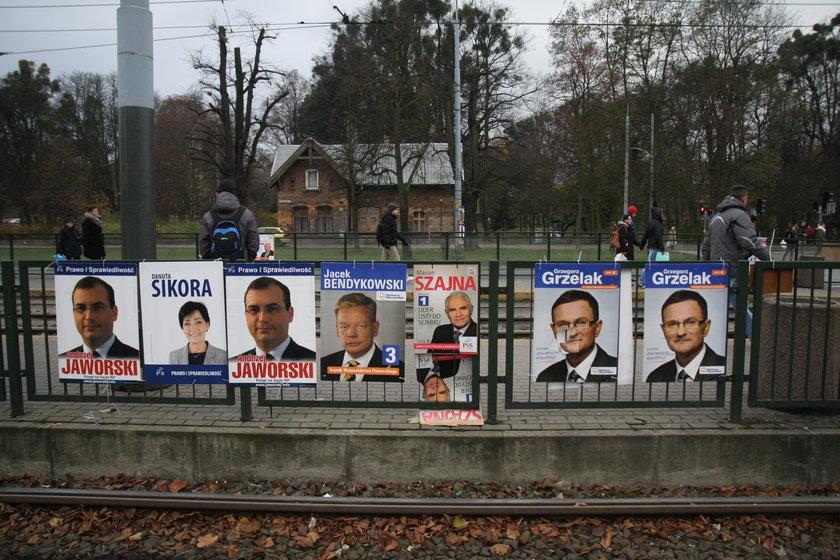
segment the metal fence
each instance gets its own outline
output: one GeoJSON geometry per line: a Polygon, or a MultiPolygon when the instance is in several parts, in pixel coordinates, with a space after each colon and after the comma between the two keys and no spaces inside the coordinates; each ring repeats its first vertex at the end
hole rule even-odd
{"type": "MultiPolygon", "coordinates": [[[[410,247],[402,249],[404,259],[418,261],[457,259],[506,262],[510,260],[599,261],[611,258],[612,250],[608,242],[609,232],[489,232],[471,233],[449,232],[411,232],[402,234],[410,241],[410,247]]],[[[380,257],[374,233],[337,232],[311,233],[288,232],[282,244],[274,249],[278,259],[312,262],[330,260],[334,261],[375,260],[380,257]]],[[[0,260],[51,260],[56,252],[58,234],[0,233],[0,260]]],[[[198,258],[198,233],[156,233],[157,260],[190,260],[198,258]]],[[[819,241],[782,246],[780,239],[768,239],[775,261],[818,258],[826,247],[836,260],[840,258],[840,243],[819,241]]],[[[670,250],[672,260],[686,261],[699,260],[703,234],[679,234],[670,250]]],[[[105,247],[108,260],[122,260],[122,235],[108,232],[105,236],[105,247]]]]}
{"type": "MultiPolygon", "coordinates": [[[[463,409],[484,408],[487,421],[496,422],[500,405],[508,409],[730,407],[730,419],[740,420],[744,403],[751,407],[839,407],[840,403],[840,304],[836,295],[840,262],[813,261],[757,263],[752,271],[745,261],[730,272],[737,287],[730,288],[736,302],[728,317],[728,374],[718,380],[694,383],[645,383],[640,370],[644,320],[643,304],[645,291],[637,282],[644,262],[617,263],[632,290],[631,339],[626,341],[631,351],[632,384],[564,384],[558,389],[534,381],[529,373],[534,324],[533,260],[473,262],[480,267],[480,305],[476,306],[481,342],[480,358],[472,361],[472,402],[456,404],[463,409]],[[745,339],[748,308],[755,312],[753,340],[745,339]]],[[[52,263],[42,261],[2,262],[3,313],[2,378],[0,398],[11,399],[12,417],[25,413],[25,401],[95,401],[240,405],[242,421],[252,419],[252,388],[211,385],[178,385],[164,389],[149,385],[135,393],[111,392],[111,387],[58,382],[56,370],[56,329],[52,263]]],[[[311,388],[258,388],[256,406],[446,409],[454,404],[422,402],[420,384],[408,383],[345,384],[324,381],[311,388]]],[[[413,339],[413,300],[409,292],[406,314],[406,339],[413,339]]],[[[413,355],[407,343],[405,379],[414,379],[413,355]]],[[[406,263],[411,273],[416,261],[406,263]]]]}

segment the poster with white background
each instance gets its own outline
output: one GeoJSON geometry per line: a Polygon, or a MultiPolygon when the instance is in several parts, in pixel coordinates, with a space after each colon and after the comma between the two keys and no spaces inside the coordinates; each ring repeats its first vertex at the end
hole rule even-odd
{"type": "Polygon", "coordinates": [[[140,299],[143,324],[144,369],[148,383],[185,384],[218,384],[227,382],[227,355],[223,265],[221,261],[185,262],[141,262],[139,272],[140,299]]]}

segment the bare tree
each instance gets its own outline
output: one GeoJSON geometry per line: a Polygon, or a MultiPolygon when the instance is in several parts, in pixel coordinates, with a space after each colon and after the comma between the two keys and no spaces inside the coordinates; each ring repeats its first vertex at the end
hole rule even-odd
{"type": "Polygon", "coordinates": [[[270,116],[276,105],[289,94],[287,90],[273,88],[274,80],[283,74],[263,64],[261,59],[263,43],[268,39],[265,28],[253,31],[253,56],[245,61],[239,46],[233,49],[233,60],[229,60],[228,38],[224,25],[217,28],[218,60],[212,63],[199,55],[193,56],[193,66],[204,74],[199,85],[209,99],[201,114],[210,118],[198,120],[198,133],[193,139],[198,141],[197,158],[209,164],[217,170],[219,178],[229,178],[234,180],[238,190],[237,194],[241,200],[247,200],[253,174],[260,161],[258,152],[262,136],[271,125],[270,116]],[[261,98],[262,91],[267,91],[266,96],[261,98]]]}

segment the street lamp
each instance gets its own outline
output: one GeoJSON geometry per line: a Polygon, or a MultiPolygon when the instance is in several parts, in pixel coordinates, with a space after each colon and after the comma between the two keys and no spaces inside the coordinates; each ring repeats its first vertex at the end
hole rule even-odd
{"type": "Polygon", "coordinates": [[[629,149],[638,151],[642,153],[649,159],[650,165],[650,169],[649,174],[650,174],[649,197],[650,207],[653,207],[654,194],[653,193],[653,184],[654,158],[653,153],[641,148],[637,147],[632,147],[629,149]]]}
{"type": "Polygon", "coordinates": [[[650,151],[635,147],[629,146],[630,128],[629,101],[626,109],[625,124],[625,166],[624,189],[624,213],[628,205],[629,177],[629,168],[630,150],[636,150],[642,152],[649,157],[650,165],[650,188],[649,186],[650,207],[653,207],[653,183],[654,161],[653,153],[654,151],[654,121],[655,117],[653,113],[650,114],[650,151]]]}

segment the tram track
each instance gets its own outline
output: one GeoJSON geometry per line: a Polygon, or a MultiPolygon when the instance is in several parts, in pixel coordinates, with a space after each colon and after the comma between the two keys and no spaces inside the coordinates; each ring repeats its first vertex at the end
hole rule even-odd
{"type": "Polygon", "coordinates": [[[201,512],[233,512],[311,513],[341,515],[449,515],[544,517],[711,515],[764,515],[833,516],[840,515],[840,497],[831,496],[757,497],[678,497],[563,499],[532,499],[384,498],[314,496],[282,496],[106,490],[38,488],[10,488],[0,488],[0,503],[40,506],[85,506],[163,510],[185,510],[201,512]]]}

